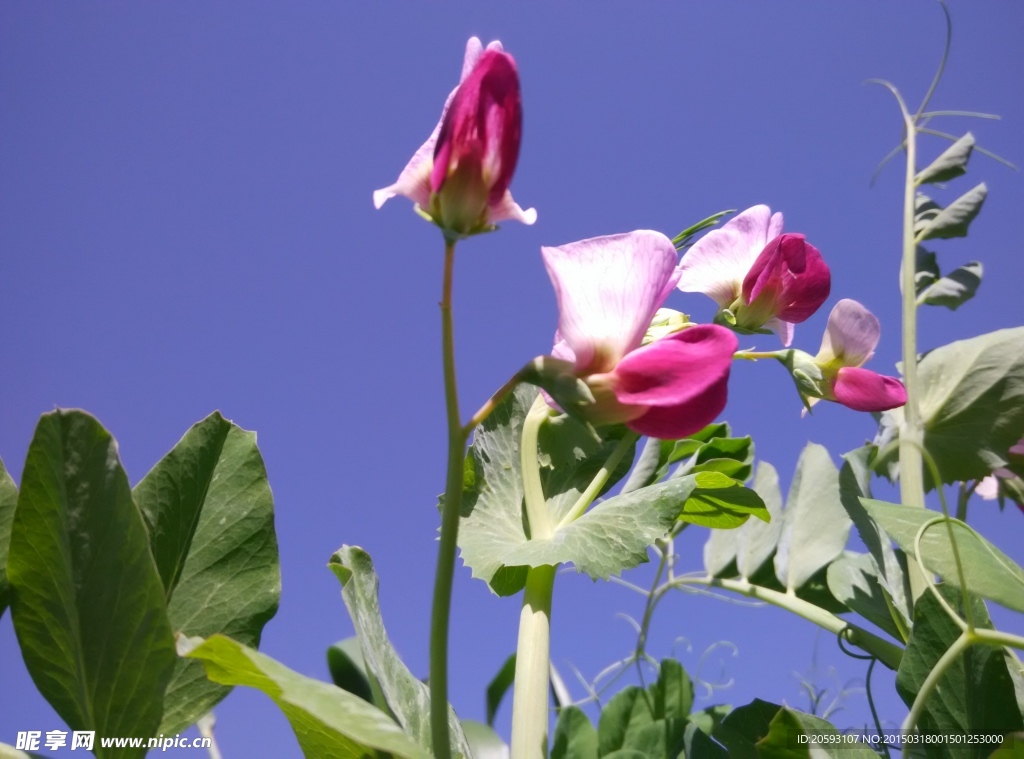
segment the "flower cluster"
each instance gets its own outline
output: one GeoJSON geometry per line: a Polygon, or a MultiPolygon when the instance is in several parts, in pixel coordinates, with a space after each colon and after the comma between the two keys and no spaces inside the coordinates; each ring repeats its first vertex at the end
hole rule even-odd
{"type": "MultiPolygon", "coordinates": [[[[560,370],[582,381],[591,395],[581,412],[593,424],[624,424],[639,434],[666,439],[681,438],[709,424],[725,408],[730,367],[737,354],[737,334],[777,333],[786,349],[770,355],[788,365],[807,408],[819,399],[834,401],[858,411],[880,411],[904,404],[907,398],[901,381],[862,368],[877,344],[881,330],[875,317],[856,301],[840,300],[833,309],[817,356],[790,349],[795,325],[809,319],[830,296],[831,274],[821,254],[802,234],[783,233],[783,215],[757,204],[697,241],[680,262],[674,243],[661,232],[642,230],[542,248],[543,259],[556,293],[560,315],[552,353],[560,370]],[[693,324],[685,315],[661,309],[673,290],[708,294],[719,307],[712,324],[693,324]]],[[[460,85],[449,95],[438,126],[391,186],[373,193],[376,207],[399,193],[413,200],[419,212],[441,227],[450,241],[493,229],[496,222],[510,218],[532,225],[537,213],[520,209],[509,190],[520,146],[522,113],[516,62],[494,41],[486,48],[474,37],[468,41],[460,85]]]]}

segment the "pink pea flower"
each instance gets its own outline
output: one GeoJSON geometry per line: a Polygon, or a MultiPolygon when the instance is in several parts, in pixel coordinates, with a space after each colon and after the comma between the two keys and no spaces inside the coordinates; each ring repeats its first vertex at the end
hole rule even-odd
{"type": "Polygon", "coordinates": [[[678,439],[707,426],[724,408],[727,397],[727,382],[738,338],[729,330],[717,325],[691,325],[642,345],[652,319],[676,284],[678,256],[671,241],[659,232],[644,230],[623,234],[594,238],[556,247],[542,247],[543,258],[557,296],[560,318],[553,355],[570,363],[574,374],[585,381],[596,401],[583,412],[596,424],[623,423],[639,434],[665,439],[678,439]]]}
{"type": "Polygon", "coordinates": [[[880,337],[880,325],[876,317],[861,304],[851,299],[843,299],[838,302],[830,314],[819,352],[813,360],[821,370],[826,388],[824,397],[858,411],[883,411],[904,405],[907,399],[905,387],[899,379],[882,375],[860,367],[872,357],[880,337]]]}
{"type": "Polygon", "coordinates": [[[500,42],[493,41],[484,49],[480,40],[474,36],[467,43],[460,84],[447,98],[438,124],[428,139],[415,153],[394,184],[373,192],[374,206],[379,209],[388,199],[402,194],[415,202],[417,210],[455,239],[493,229],[496,222],[511,219],[530,225],[536,221],[535,209],[524,210],[513,200],[509,187],[519,154],[522,116],[519,81],[514,58],[504,52],[500,42]]]}
{"type": "Polygon", "coordinates": [[[680,267],[679,289],[685,292],[701,292],[712,298],[721,308],[715,322],[727,324],[743,332],[758,332],[766,328],[776,331],[785,347],[791,345],[794,324],[805,321],[820,307],[830,294],[830,272],[817,249],[805,241],[803,234],[782,234],[783,218],[781,213],[772,214],[768,206],[757,205],[742,212],[720,228],[712,231],[696,242],[684,257],[680,267]]]}

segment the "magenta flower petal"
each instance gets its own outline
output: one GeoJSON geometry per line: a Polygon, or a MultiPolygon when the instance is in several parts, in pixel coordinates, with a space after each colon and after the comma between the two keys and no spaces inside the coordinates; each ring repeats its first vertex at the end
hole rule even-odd
{"type": "Polygon", "coordinates": [[[880,338],[880,325],[878,319],[859,302],[849,299],[842,299],[835,305],[830,314],[816,361],[822,364],[837,362],[844,366],[853,367],[860,367],[871,358],[880,338]]]}
{"type": "Polygon", "coordinates": [[[728,308],[739,296],[742,283],[751,266],[769,241],[781,234],[783,222],[782,213],[772,214],[768,206],[757,205],[742,212],[718,229],[711,231],[695,243],[685,255],[680,266],[679,290],[686,292],[700,292],[710,296],[721,308],[728,308]]]}
{"type": "Polygon", "coordinates": [[[905,388],[901,381],[892,377],[883,376],[869,370],[857,367],[844,367],[838,371],[833,391],[837,401],[848,408],[858,411],[879,412],[902,406],[906,403],[907,397],[905,388]]]}
{"type": "MultiPolygon", "coordinates": [[[[446,114],[458,90],[458,86],[447,95],[440,118],[428,139],[414,154],[393,185],[377,190],[372,194],[375,208],[380,209],[387,200],[398,195],[403,195],[424,209],[428,208],[430,195],[430,177],[437,138],[446,114]]],[[[476,37],[471,37],[467,43],[460,80],[460,85],[473,69],[484,51],[481,41],[476,37]]],[[[501,42],[494,41],[488,45],[487,49],[501,51],[501,42]]]]}
{"type": "Polygon", "coordinates": [[[830,290],[830,271],[816,248],[806,242],[802,234],[782,234],[768,243],[758,257],[743,280],[742,291],[745,303],[754,306],[753,311],[794,323],[800,323],[810,317],[828,297],[830,290]]]}
{"type": "Polygon", "coordinates": [[[676,275],[677,254],[671,240],[659,232],[642,230],[630,233],[594,238],[555,247],[542,247],[542,255],[556,293],[560,315],[558,334],[575,356],[577,374],[583,375],[610,371],[628,353],[640,344],[654,314],[667,296],[676,275]]]}
{"type": "Polygon", "coordinates": [[[665,337],[630,353],[622,359],[614,370],[616,399],[625,406],[645,406],[649,409],[641,416],[626,423],[637,433],[665,439],[676,439],[701,429],[713,420],[725,407],[727,396],[727,381],[738,342],[734,332],[716,325],[698,325],[665,337]]]}

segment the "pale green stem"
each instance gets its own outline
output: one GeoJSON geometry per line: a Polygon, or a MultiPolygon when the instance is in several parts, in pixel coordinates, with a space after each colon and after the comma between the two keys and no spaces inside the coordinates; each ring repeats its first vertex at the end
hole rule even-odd
{"type": "Polygon", "coordinates": [[[538,459],[539,430],[549,416],[550,410],[542,395],[538,395],[526,416],[523,424],[520,455],[525,507],[529,523],[531,539],[543,539],[553,535],[551,521],[542,487],[538,459]]]}
{"type": "Polygon", "coordinates": [[[522,376],[525,370],[521,370],[515,374],[485,402],[483,406],[477,411],[463,427],[463,434],[467,436],[480,424],[485,420],[504,399],[522,380],[522,376]]]}
{"type": "MultiPolygon", "coordinates": [[[[904,732],[912,731],[917,725],[925,706],[927,700],[947,670],[955,661],[974,641],[971,633],[965,630],[945,652],[930,671],[916,696],[910,712],[905,719],[901,727],[904,732]]],[[[912,744],[905,741],[902,753],[904,757],[908,757],[912,744]]]]}
{"type": "Polygon", "coordinates": [[[792,594],[780,592],[752,584],[747,581],[703,576],[685,576],[676,578],[662,587],[689,585],[700,585],[708,587],[716,587],[763,601],[787,610],[837,635],[843,635],[846,640],[872,654],[893,670],[898,669],[903,652],[900,647],[840,618],[825,610],[792,594]]]}
{"type": "Polygon", "coordinates": [[[619,441],[600,470],[595,476],[588,487],[581,495],[555,528],[557,530],[569,524],[577,519],[582,515],[597,496],[619,464],[623,457],[638,437],[635,433],[627,432],[619,441]]]}
{"type": "Polygon", "coordinates": [[[432,745],[435,759],[447,759],[451,758],[448,717],[447,674],[449,620],[459,521],[463,490],[463,474],[467,434],[463,431],[459,413],[455,371],[453,325],[451,307],[455,245],[454,241],[446,241],[442,299],[441,303],[443,364],[448,433],[448,459],[445,496],[443,506],[431,621],[429,685],[432,745]]]}
{"type": "Polygon", "coordinates": [[[779,352],[765,352],[743,351],[734,352],[734,359],[752,360],[765,359],[779,359],[779,352]]]}
{"type": "Polygon", "coordinates": [[[547,756],[549,711],[548,706],[548,695],[550,671],[550,619],[555,570],[553,565],[529,568],[520,619],[514,687],[511,744],[511,759],[542,759],[547,756]]]}

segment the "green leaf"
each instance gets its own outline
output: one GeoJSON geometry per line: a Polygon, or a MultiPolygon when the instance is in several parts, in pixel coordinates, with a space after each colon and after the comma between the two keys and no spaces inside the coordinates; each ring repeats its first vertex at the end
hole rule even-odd
{"type": "Polygon", "coordinates": [[[471,750],[472,759],[506,759],[509,755],[509,748],[491,726],[472,720],[463,720],[462,727],[471,750]]]}
{"type": "Polygon", "coordinates": [[[721,705],[716,705],[691,713],[688,717],[688,721],[694,724],[703,732],[708,735],[712,735],[716,726],[721,723],[724,719],[732,710],[732,705],[723,704],[721,705]]]}
{"type": "Polygon", "coordinates": [[[507,658],[498,672],[488,685],[486,691],[487,724],[493,726],[498,709],[505,695],[514,683],[516,660],[516,654],[514,653],[507,658]]]}
{"type": "Polygon", "coordinates": [[[869,748],[847,744],[813,740],[819,736],[835,736],[838,740],[839,732],[831,723],[816,716],[796,711],[783,706],[771,721],[768,734],[757,744],[758,756],[762,759],[805,759],[829,757],[833,759],[877,759],[878,755],[869,748]],[[804,736],[808,739],[806,744],[799,739],[804,736]]]}
{"type": "Polygon", "coordinates": [[[745,528],[746,524],[739,528],[731,529],[711,529],[709,536],[703,547],[703,562],[705,571],[711,576],[720,577],[730,577],[736,574],[736,561],[739,542],[739,531],[745,528]]]}
{"type": "Polygon", "coordinates": [[[729,477],[718,472],[701,472],[693,476],[696,487],[684,503],[683,509],[678,518],[683,521],[704,526],[718,528],[731,528],[744,524],[751,515],[766,522],[770,519],[766,506],[757,493],[729,477]]]}
{"type": "Polygon", "coordinates": [[[852,523],[842,506],[839,495],[839,474],[825,447],[810,442],[801,454],[790,489],[784,514],[782,533],[774,562],[777,578],[787,590],[796,590],[840,554],[845,546],[852,523]]]}
{"type": "MultiPolygon", "coordinates": [[[[134,488],[133,493],[149,529],[150,546],[162,580],[172,629],[190,636],[208,637],[221,632],[242,644],[258,648],[263,627],[277,612],[281,585],[272,496],[254,432],[245,431],[215,412],[189,429],[181,439],[134,488]]],[[[200,663],[179,659],[164,699],[164,716],[158,732],[169,734],[181,732],[223,699],[231,690],[206,679],[200,663]]]]}
{"type": "Polygon", "coordinates": [[[937,263],[936,254],[917,245],[915,253],[915,295],[919,296],[925,290],[940,279],[941,272],[937,263]]]}
{"type": "Polygon", "coordinates": [[[980,262],[972,261],[962,266],[931,284],[918,295],[918,304],[942,306],[955,311],[960,305],[973,298],[982,281],[983,267],[980,262]]]}
{"type": "Polygon", "coordinates": [[[598,741],[597,732],[587,716],[582,710],[574,706],[567,706],[560,711],[554,732],[551,753],[551,759],[598,759],[598,741]]]}
{"type": "Polygon", "coordinates": [[[673,659],[663,659],[660,663],[658,680],[654,686],[655,704],[655,716],[660,719],[683,720],[689,716],[694,700],[694,686],[686,671],[680,663],[673,659]]]}
{"type": "MultiPolygon", "coordinates": [[[[94,418],[83,412],[58,410],[41,416],[29,449],[12,530],[7,570],[12,591],[12,617],[25,663],[39,690],[72,730],[93,730],[100,735],[150,737],[157,734],[162,714],[162,698],[175,664],[174,643],[165,608],[162,584],[149,548],[146,526],[134,501],[112,437],[94,418]]],[[[145,749],[97,749],[99,757],[139,757],[145,749]]]]}
{"type": "Polygon", "coordinates": [[[327,649],[327,658],[329,671],[333,683],[344,690],[357,696],[370,703],[376,703],[370,681],[370,677],[366,669],[358,639],[354,636],[337,642],[327,649]]]}
{"type": "Polygon", "coordinates": [[[510,566],[537,566],[573,563],[578,572],[584,572],[596,579],[605,579],[614,574],[648,561],[647,547],[664,535],[676,520],[694,489],[694,476],[675,479],[623,495],[612,497],[598,504],[577,520],[557,530],[551,538],[531,540],[503,553],[501,561],[510,566]]]}
{"type": "Polygon", "coordinates": [[[740,575],[749,579],[769,560],[775,550],[782,533],[783,525],[783,512],[782,499],[777,471],[771,464],[761,460],[758,465],[752,488],[762,499],[770,516],[770,521],[750,520],[737,530],[737,567],[740,575]]]}
{"type": "Polygon", "coordinates": [[[632,748],[632,742],[638,739],[642,730],[654,723],[654,717],[651,710],[653,705],[647,693],[637,686],[630,686],[617,693],[604,707],[599,718],[598,733],[599,755],[603,757],[618,749],[632,748]]]}
{"type": "Polygon", "coordinates": [[[915,184],[936,183],[942,183],[963,175],[966,173],[968,162],[975,144],[975,140],[972,133],[968,132],[949,147],[927,167],[919,172],[915,179],[915,184]]]}
{"type": "MultiPolygon", "coordinates": [[[[966,583],[970,591],[1019,612],[1024,612],[1024,570],[988,541],[962,522],[952,520],[952,530],[959,553],[966,583]]],[[[921,527],[927,522],[942,515],[930,510],[903,506],[870,499],[862,499],[862,503],[869,513],[893,538],[908,555],[915,556],[915,539],[921,527]]],[[[949,537],[949,525],[938,522],[927,529],[920,542],[923,562],[927,569],[941,576],[947,583],[959,587],[959,579],[949,537]]]]}
{"type": "Polygon", "coordinates": [[[958,198],[945,209],[941,209],[936,213],[915,219],[914,231],[920,241],[931,239],[947,239],[967,236],[969,225],[979,213],[987,195],[987,186],[982,183],[958,198]]]}
{"type": "Polygon", "coordinates": [[[409,759],[426,759],[431,755],[409,737],[388,715],[362,699],[335,686],[299,674],[264,654],[221,635],[215,635],[184,654],[201,662],[211,680],[229,686],[240,685],[255,688],[263,692],[277,704],[289,721],[305,756],[338,759],[362,759],[372,754],[369,749],[376,749],[409,759]]]}
{"type": "Polygon", "coordinates": [[[17,504],[18,494],[17,487],[0,459],[0,619],[9,604],[9,592],[7,574],[7,559],[10,541],[12,525],[17,504]]]}
{"type": "Polygon", "coordinates": [[[626,493],[652,484],[669,476],[675,477],[702,471],[718,471],[739,480],[749,479],[754,453],[754,446],[751,437],[732,438],[729,423],[722,422],[710,425],[684,439],[673,441],[648,438],[640,457],[621,492],[626,493]],[[682,462],[675,470],[670,473],[672,465],[682,462]]]}
{"type": "MultiPolygon", "coordinates": [[[[1024,728],[1015,700],[1013,685],[1002,648],[977,645],[969,648],[945,671],[928,700],[918,726],[921,731],[966,734],[1010,733],[1024,728]]],[[[961,630],[930,592],[921,596],[915,605],[914,626],[897,674],[896,689],[907,706],[912,705],[923,683],[942,655],[961,634],[961,630]]],[[[984,757],[991,751],[991,747],[973,746],[950,746],[938,750],[928,755],[947,757],[984,757]]],[[[972,595],[971,602],[976,626],[983,628],[991,628],[984,602],[972,595]]],[[[963,597],[953,588],[941,585],[938,589],[955,609],[963,606],[963,597]]]]}
{"type": "Polygon", "coordinates": [[[727,751],[710,738],[709,734],[700,729],[697,725],[691,722],[686,725],[684,736],[684,751],[682,755],[686,759],[728,759],[727,751]]]}
{"type": "Polygon", "coordinates": [[[713,730],[712,736],[727,749],[730,759],[757,759],[758,755],[755,744],[769,734],[771,721],[780,709],[779,705],[756,699],[749,704],[732,710],[713,730]]]}
{"type": "Polygon", "coordinates": [[[827,571],[827,584],[833,596],[850,609],[860,614],[898,640],[903,640],[902,634],[893,619],[877,574],[876,564],[869,554],[845,551],[829,565],[827,571]]]}
{"type": "Polygon", "coordinates": [[[716,226],[721,219],[728,214],[735,213],[735,209],[729,209],[714,214],[685,229],[675,236],[672,241],[677,250],[682,250],[692,245],[691,240],[698,233],[712,227],[716,226]]]}
{"type": "MultiPolygon", "coordinates": [[[[359,547],[344,546],[331,557],[329,566],[342,584],[342,595],[360,642],[365,664],[377,679],[392,713],[408,735],[427,751],[431,751],[430,706],[429,689],[409,671],[398,655],[387,636],[379,608],[378,593],[379,582],[369,555],[359,547]]],[[[454,711],[449,708],[449,725],[453,756],[471,759],[470,749],[454,711]]]]}

